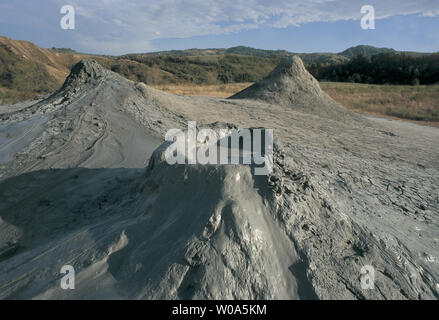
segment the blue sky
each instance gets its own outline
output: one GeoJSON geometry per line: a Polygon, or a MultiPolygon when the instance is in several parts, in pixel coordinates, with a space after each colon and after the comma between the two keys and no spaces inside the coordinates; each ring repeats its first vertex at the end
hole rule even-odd
{"type": "Polygon", "coordinates": [[[338,52],[355,45],[366,44],[382,47],[390,47],[400,50],[431,52],[439,51],[439,0],[317,0],[162,0],[35,0],[0,0],[0,34],[16,39],[28,40],[44,47],[68,47],[83,52],[106,54],[118,54],[192,48],[220,48],[244,45],[267,49],[284,49],[294,52],[338,52]],[[374,5],[377,20],[375,30],[362,30],[360,23],[362,5],[374,5]],[[75,30],[63,30],[60,26],[61,15],[60,10],[63,5],[72,5],[75,9],[75,30]]]}

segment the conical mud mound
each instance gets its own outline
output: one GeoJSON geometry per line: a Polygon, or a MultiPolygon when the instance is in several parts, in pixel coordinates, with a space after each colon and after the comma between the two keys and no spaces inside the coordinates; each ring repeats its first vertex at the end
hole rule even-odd
{"type": "Polygon", "coordinates": [[[297,56],[292,56],[284,59],[266,78],[259,82],[230,97],[230,99],[250,99],[263,101],[272,104],[278,104],[287,106],[301,112],[309,113],[332,118],[339,119],[340,115],[353,115],[352,113],[341,106],[337,103],[324,92],[321,89],[318,82],[306,69],[301,59],[297,56]]]}
{"type": "Polygon", "coordinates": [[[63,86],[63,90],[70,88],[79,86],[84,84],[91,83],[89,84],[96,83],[101,79],[110,74],[108,70],[104,68],[98,63],[94,60],[90,59],[91,60],[82,60],[73,67],[63,86]]]}
{"type": "Polygon", "coordinates": [[[43,100],[18,111],[1,115],[1,120],[11,137],[4,150],[4,166],[0,172],[0,177],[8,176],[17,170],[27,171],[27,168],[40,169],[74,167],[78,166],[91,168],[114,167],[134,167],[141,168],[145,166],[151,153],[162,141],[166,128],[175,127],[174,116],[169,111],[166,118],[163,114],[162,108],[167,104],[167,94],[141,84],[132,82],[104,68],[94,60],[84,60],[76,64],[62,87],[52,95],[43,100]],[[21,138],[19,133],[23,128],[28,132],[21,138]],[[18,132],[16,137],[11,133],[18,132]],[[16,161],[9,161],[15,157],[16,161]]]}

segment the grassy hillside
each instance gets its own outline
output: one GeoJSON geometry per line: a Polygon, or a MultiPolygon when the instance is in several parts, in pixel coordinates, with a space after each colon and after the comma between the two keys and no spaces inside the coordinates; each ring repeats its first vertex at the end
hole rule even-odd
{"type": "Polygon", "coordinates": [[[43,65],[33,61],[28,60],[13,53],[6,47],[0,44],[0,100],[7,103],[13,101],[32,98],[33,96],[55,90],[59,87],[59,84],[54,77],[50,75],[46,68],[43,65]]]}
{"type": "Polygon", "coordinates": [[[378,54],[385,53],[390,53],[397,52],[393,49],[387,48],[379,48],[371,46],[364,45],[360,45],[358,46],[352,47],[347,49],[339,54],[340,55],[346,57],[350,59],[356,56],[360,55],[364,55],[368,57],[371,57],[378,54]]]}
{"type": "Polygon", "coordinates": [[[310,53],[306,54],[299,54],[299,55],[303,61],[306,66],[309,66],[313,64],[317,64],[322,66],[337,65],[339,64],[348,62],[350,60],[346,57],[338,54],[328,53],[310,53]]]}
{"type": "Polygon", "coordinates": [[[219,55],[224,54],[226,53],[226,49],[211,48],[205,49],[199,49],[193,48],[195,49],[178,50],[174,50],[162,51],[140,54],[128,54],[124,56],[133,56],[138,55],[142,56],[146,55],[151,56],[176,56],[180,57],[195,56],[200,56],[219,55]]]}
{"type": "MultiPolygon", "coordinates": [[[[264,77],[278,64],[279,59],[272,59],[261,57],[246,56],[231,54],[192,56],[159,56],[146,54],[144,55],[129,55],[124,58],[126,58],[152,68],[157,68],[167,73],[170,77],[170,83],[186,84],[190,83],[197,84],[214,84],[238,82],[253,82],[261,80],[264,77]]],[[[145,80],[144,83],[151,84],[163,84],[145,80]]]]}
{"type": "Polygon", "coordinates": [[[58,89],[62,84],[69,73],[72,66],[80,60],[82,56],[70,53],[66,54],[41,48],[31,42],[20,40],[15,40],[5,37],[0,37],[0,104],[10,103],[31,98],[37,95],[48,93],[58,89]]]}
{"type": "Polygon", "coordinates": [[[0,37],[0,45],[7,49],[10,53],[22,58],[26,61],[37,63],[43,66],[50,75],[52,77],[58,82],[63,82],[66,77],[69,73],[72,66],[78,62],[83,57],[76,54],[62,54],[58,52],[42,48],[30,42],[22,40],[15,40],[5,37],[0,37]]]}
{"type": "Polygon", "coordinates": [[[238,47],[233,47],[226,50],[226,53],[230,54],[234,54],[251,56],[258,57],[273,58],[277,58],[289,55],[293,54],[292,53],[285,50],[269,50],[257,49],[249,47],[243,46],[236,46],[238,47]]]}
{"type": "Polygon", "coordinates": [[[68,75],[72,66],[82,59],[91,58],[95,59],[105,67],[118,73],[134,81],[141,81],[147,83],[170,83],[176,81],[174,76],[154,66],[151,67],[125,58],[112,58],[108,57],[82,54],[77,53],[70,49],[43,49],[28,41],[16,40],[0,36],[0,104],[7,104],[29,99],[41,94],[46,94],[60,88],[68,75]]]}

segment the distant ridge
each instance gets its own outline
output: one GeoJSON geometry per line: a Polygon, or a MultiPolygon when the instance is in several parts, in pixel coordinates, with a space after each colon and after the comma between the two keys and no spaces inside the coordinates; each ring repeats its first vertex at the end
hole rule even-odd
{"type": "Polygon", "coordinates": [[[342,52],[338,53],[339,55],[344,56],[350,59],[356,56],[362,54],[371,57],[371,56],[383,53],[394,53],[397,51],[396,50],[389,48],[378,48],[373,46],[365,45],[359,45],[357,46],[348,48],[342,52]]]}
{"type": "Polygon", "coordinates": [[[179,50],[174,50],[151,52],[136,54],[127,54],[130,55],[165,56],[203,56],[212,55],[231,54],[251,56],[270,58],[276,58],[295,55],[299,55],[304,62],[311,59],[308,57],[313,57],[312,60],[317,61],[319,56],[337,56],[344,61],[346,58],[350,59],[359,54],[364,54],[369,57],[377,54],[386,53],[402,53],[424,55],[429,53],[405,51],[398,51],[392,48],[381,48],[368,45],[359,45],[357,46],[352,46],[341,52],[336,53],[330,52],[321,52],[307,53],[293,52],[286,50],[279,50],[259,49],[247,46],[237,46],[229,48],[211,48],[201,49],[195,48],[179,50]]]}
{"type": "Polygon", "coordinates": [[[290,55],[292,55],[292,53],[286,50],[272,50],[256,49],[251,47],[243,46],[237,46],[228,49],[224,52],[231,54],[237,54],[244,55],[257,56],[271,58],[278,57],[282,57],[290,55]]]}

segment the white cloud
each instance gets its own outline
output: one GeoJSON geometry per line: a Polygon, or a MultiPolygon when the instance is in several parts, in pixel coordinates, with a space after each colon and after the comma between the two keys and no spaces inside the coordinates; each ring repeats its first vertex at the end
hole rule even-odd
{"type": "MultiPolygon", "coordinates": [[[[80,39],[85,50],[118,54],[128,52],[142,52],[152,49],[150,41],[160,38],[183,38],[202,35],[223,34],[258,28],[263,26],[281,28],[312,22],[333,21],[353,19],[359,20],[361,16],[360,10],[363,5],[373,5],[378,19],[395,15],[418,14],[428,16],[434,16],[439,14],[439,0],[283,0],[93,0],[47,0],[45,9],[48,16],[49,7],[65,5],[67,2],[75,7],[77,16],[76,23],[75,38],[80,39]]],[[[41,16],[40,21],[45,20],[41,16]]],[[[23,0],[13,0],[19,2],[23,0]]]]}
{"type": "Polygon", "coordinates": [[[439,10],[428,10],[430,11],[425,11],[423,12],[423,16],[434,17],[439,15],[439,10]]]}
{"type": "Polygon", "coordinates": [[[131,41],[123,40],[119,41],[111,40],[96,40],[96,38],[91,36],[76,35],[75,38],[77,43],[82,47],[91,49],[95,53],[115,54],[114,55],[133,53],[153,51],[155,49],[151,45],[150,40],[129,40],[131,41]]]}

